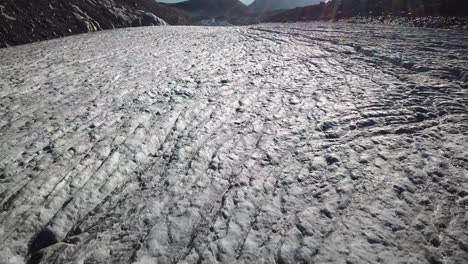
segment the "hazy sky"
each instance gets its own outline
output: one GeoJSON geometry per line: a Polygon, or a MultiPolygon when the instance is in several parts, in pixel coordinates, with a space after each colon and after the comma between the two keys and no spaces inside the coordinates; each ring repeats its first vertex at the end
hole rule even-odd
{"type": "MultiPolygon", "coordinates": [[[[186,1],[184,0],[158,0],[161,2],[173,3],[177,2],[186,1]]],[[[248,5],[249,4],[253,2],[255,0],[239,0],[242,2],[248,5]]]]}

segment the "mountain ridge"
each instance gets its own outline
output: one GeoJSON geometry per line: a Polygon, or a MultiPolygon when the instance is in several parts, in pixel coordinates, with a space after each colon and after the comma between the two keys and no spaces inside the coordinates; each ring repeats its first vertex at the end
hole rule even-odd
{"type": "Polygon", "coordinates": [[[255,0],[253,3],[248,6],[250,12],[255,13],[272,11],[279,10],[284,10],[311,5],[320,3],[320,0],[255,0]]]}
{"type": "Polygon", "coordinates": [[[172,4],[165,4],[168,6],[176,8],[184,11],[196,17],[218,17],[222,16],[226,17],[235,16],[239,16],[245,14],[247,10],[247,6],[239,0],[190,0],[172,4]]]}
{"type": "Polygon", "coordinates": [[[331,20],[361,16],[370,17],[382,16],[405,17],[429,17],[434,16],[438,17],[451,16],[468,16],[468,1],[462,0],[435,0],[423,2],[418,0],[380,0],[376,1],[364,0],[333,0],[326,3],[321,3],[317,5],[313,5],[287,10],[270,17],[264,21],[273,22],[302,21],[307,20],[331,20]]]}
{"type": "Polygon", "coordinates": [[[179,11],[159,4],[151,0],[70,0],[65,2],[57,0],[38,0],[34,1],[24,0],[2,0],[0,7],[0,47],[23,44],[76,34],[116,28],[171,24],[190,24],[192,19],[179,11]]]}

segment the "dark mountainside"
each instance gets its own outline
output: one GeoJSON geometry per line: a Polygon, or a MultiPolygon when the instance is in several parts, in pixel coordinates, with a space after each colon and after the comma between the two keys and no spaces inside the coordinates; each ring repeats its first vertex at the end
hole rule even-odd
{"type": "Polygon", "coordinates": [[[159,25],[164,24],[191,24],[191,18],[174,9],[160,5],[153,0],[71,0],[67,1],[51,0],[2,0],[0,7],[0,47],[23,44],[37,41],[50,39],[69,35],[122,27],[159,25]]]}
{"type": "Polygon", "coordinates": [[[332,20],[362,16],[367,17],[376,17],[380,16],[395,17],[407,17],[408,19],[424,17],[464,17],[468,16],[468,1],[464,0],[429,0],[425,1],[419,0],[334,0],[325,3],[288,10],[270,17],[265,21],[272,22],[301,21],[310,20],[332,20]]]}
{"type": "Polygon", "coordinates": [[[222,17],[240,17],[246,14],[247,6],[238,0],[190,0],[182,2],[173,4],[168,4],[168,6],[174,7],[183,10],[195,17],[203,19],[203,18],[222,17]]]}
{"type": "Polygon", "coordinates": [[[249,11],[255,13],[260,13],[272,11],[277,10],[284,10],[298,7],[302,7],[310,5],[317,4],[321,1],[319,0],[256,0],[250,5],[249,6],[249,11]]]}

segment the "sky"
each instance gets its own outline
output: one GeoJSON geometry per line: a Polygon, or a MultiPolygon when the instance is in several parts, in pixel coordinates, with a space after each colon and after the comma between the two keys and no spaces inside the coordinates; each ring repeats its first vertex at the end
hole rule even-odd
{"type": "MultiPolygon", "coordinates": [[[[159,2],[174,3],[184,1],[186,0],[159,0],[159,2]]],[[[247,5],[251,4],[254,0],[239,0],[242,2],[246,4],[247,5]]]]}

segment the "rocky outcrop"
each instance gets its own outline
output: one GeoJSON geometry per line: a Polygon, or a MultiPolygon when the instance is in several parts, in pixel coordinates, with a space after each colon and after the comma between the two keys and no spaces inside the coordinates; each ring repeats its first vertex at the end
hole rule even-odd
{"type": "Polygon", "coordinates": [[[430,1],[408,0],[381,0],[377,1],[363,0],[333,0],[326,3],[323,2],[318,5],[307,6],[300,8],[296,8],[272,15],[264,20],[270,22],[302,21],[311,20],[331,20],[346,19],[358,17],[366,17],[372,19],[359,19],[356,21],[372,21],[373,24],[378,20],[385,24],[393,24],[399,21],[398,24],[419,26],[440,27],[451,27],[456,24],[459,27],[463,27],[463,21],[460,25],[460,19],[453,19],[468,16],[468,1],[462,0],[434,0],[430,1]]]}
{"type": "Polygon", "coordinates": [[[245,14],[247,10],[247,6],[238,0],[190,0],[186,1],[169,5],[170,6],[180,9],[195,17],[202,18],[225,17],[239,17],[245,14]]]}
{"type": "Polygon", "coordinates": [[[79,7],[75,5],[71,5],[74,11],[73,14],[79,26],[80,30],[87,32],[97,31],[102,29],[99,23],[91,17],[85,12],[82,11],[79,7]]]}
{"type": "Polygon", "coordinates": [[[132,26],[158,26],[167,25],[167,23],[165,21],[153,14],[148,12],[142,12],[140,16],[136,19],[133,21],[132,26]]]}
{"type": "Polygon", "coordinates": [[[191,23],[191,19],[177,10],[160,5],[154,1],[150,0],[75,0],[65,1],[53,0],[49,1],[43,0],[34,1],[24,0],[4,0],[0,6],[0,47],[5,47],[80,33],[84,33],[115,28],[135,26],[145,26],[175,24],[186,24],[191,23]]]}
{"type": "Polygon", "coordinates": [[[256,0],[250,5],[249,6],[249,11],[255,13],[260,13],[272,11],[277,10],[285,10],[294,8],[298,7],[302,7],[310,5],[317,4],[321,1],[319,0],[256,0]]]}

